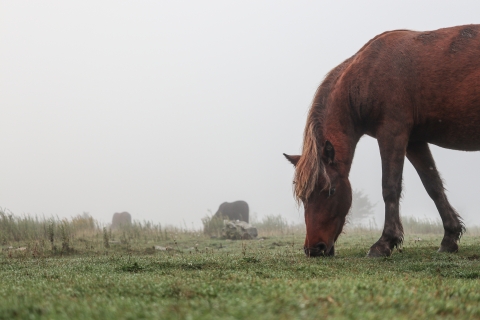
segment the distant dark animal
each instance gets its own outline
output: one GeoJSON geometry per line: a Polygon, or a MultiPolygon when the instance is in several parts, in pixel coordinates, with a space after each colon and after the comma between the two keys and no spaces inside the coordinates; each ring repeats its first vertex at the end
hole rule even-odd
{"type": "MultiPolygon", "coordinates": [[[[429,148],[429,143],[445,148],[468,151],[480,150],[480,25],[466,25],[426,32],[402,30],[386,32],[375,37],[366,44],[354,55],[332,70],[318,88],[308,115],[305,128],[302,155],[292,156],[284,155],[295,167],[294,191],[297,201],[304,203],[306,227],[305,252],[308,256],[333,255],[335,242],[341,233],[352,201],[352,191],[348,177],[357,143],[364,134],[370,135],[378,140],[382,164],[382,186],[385,205],[385,222],[383,232],[379,240],[370,247],[368,257],[390,256],[394,248],[403,242],[403,229],[399,214],[404,159],[405,155],[416,170],[427,192],[434,202],[443,221],[444,233],[439,252],[458,252],[458,241],[465,229],[459,215],[450,204],[445,194],[443,184],[429,148]]],[[[465,170],[478,170],[474,167],[465,170]]]]}
{"type": "Polygon", "coordinates": [[[244,201],[236,201],[231,203],[227,202],[222,203],[217,211],[213,217],[219,217],[224,218],[230,220],[238,220],[243,221],[249,223],[249,208],[248,204],[244,201]]]}
{"type": "Polygon", "coordinates": [[[117,228],[121,226],[122,225],[131,225],[132,221],[131,215],[127,212],[123,212],[119,213],[114,213],[113,217],[112,218],[112,223],[111,227],[113,228],[117,228]]]}

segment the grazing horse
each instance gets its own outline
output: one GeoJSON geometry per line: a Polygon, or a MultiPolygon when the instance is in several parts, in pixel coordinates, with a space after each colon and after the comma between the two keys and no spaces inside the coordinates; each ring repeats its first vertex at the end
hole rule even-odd
{"type": "Polygon", "coordinates": [[[222,203],[217,211],[213,217],[218,217],[223,219],[226,218],[229,220],[238,220],[243,221],[249,223],[249,207],[246,201],[236,201],[231,203],[227,202],[222,203]]]}
{"type": "Polygon", "coordinates": [[[467,25],[424,32],[399,30],[382,33],[368,42],[354,55],[329,72],[316,91],[307,119],[304,135],[302,156],[284,156],[295,166],[294,193],[297,201],[303,203],[305,209],[306,235],[304,249],[307,256],[334,255],[334,244],[342,231],[352,200],[352,190],[348,179],[356,146],[360,138],[365,134],[377,138],[382,162],[382,190],[385,207],[385,223],[381,238],[369,249],[368,256],[373,257],[389,256],[394,248],[403,242],[403,229],[399,214],[404,160],[405,155],[416,170],[427,192],[436,205],[444,225],[444,235],[439,248],[439,252],[457,252],[459,239],[465,229],[460,217],[446,197],[442,181],[429,148],[429,143],[445,148],[468,151],[480,150],[480,25],[467,25]]]}

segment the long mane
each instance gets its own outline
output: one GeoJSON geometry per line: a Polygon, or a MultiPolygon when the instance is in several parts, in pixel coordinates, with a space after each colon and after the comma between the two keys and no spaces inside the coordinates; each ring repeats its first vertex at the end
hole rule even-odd
{"type": "Polygon", "coordinates": [[[327,106],[327,100],[332,89],[342,72],[349,63],[353,57],[348,59],[327,74],[324,80],[317,89],[308,114],[304,134],[302,154],[296,166],[295,177],[294,194],[297,202],[304,201],[312,194],[316,187],[320,187],[322,191],[330,187],[330,180],[326,172],[325,166],[322,161],[322,152],[324,143],[323,134],[323,127],[325,111],[327,106]],[[320,179],[324,182],[322,185],[318,186],[320,179]]]}

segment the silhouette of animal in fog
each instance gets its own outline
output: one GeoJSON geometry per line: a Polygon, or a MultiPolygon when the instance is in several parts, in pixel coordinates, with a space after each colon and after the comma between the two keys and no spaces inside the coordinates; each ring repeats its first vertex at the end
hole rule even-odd
{"type": "Polygon", "coordinates": [[[123,212],[119,213],[114,213],[113,217],[112,218],[112,222],[111,227],[113,228],[117,228],[121,226],[122,225],[131,225],[132,221],[131,215],[127,212],[123,212]]]}
{"type": "Polygon", "coordinates": [[[242,221],[249,222],[249,208],[248,204],[244,201],[236,201],[231,203],[227,202],[222,203],[217,211],[214,215],[214,217],[222,218],[230,220],[238,220],[242,221]]]}
{"type": "Polygon", "coordinates": [[[442,252],[458,252],[458,241],[464,231],[464,226],[460,217],[448,201],[440,176],[429,148],[429,144],[451,149],[469,151],[480,150],[480,25],[467,25],[424,32],[401,30],[385,32],[375,37],[367,43],[354,55],[329,72],[316,91],[307,119],[304,132],[302,154],[295,156],[284,155],[295,167],[294,191],[297,201],[303,203],[305,209],[306,233],[304,249],[307,256],[333,255],[335,242],[341,233],[352,201],[352,191],[349,180],[349,174],[356,146],[360,138],[365,134],[377,139],[382,162],[382,190],[385,207],[385,223],[381,237],[369,250],[368,257],[390,256],[394,248],[403,242],[403,229],[399,214],[404,160],[406,156],[416,170],[428,194],[436,205],[444,225],[444,236],[438,250],[442,252]]]}

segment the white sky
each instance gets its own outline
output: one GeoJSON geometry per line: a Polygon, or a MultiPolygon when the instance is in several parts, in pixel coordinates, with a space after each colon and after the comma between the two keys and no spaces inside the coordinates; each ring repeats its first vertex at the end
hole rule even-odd
{"type": "MultiPolygon", "coordinates": [[[[75,1],[0,1],[0,206],[15,213],[65,217],[88,212],[101,221],[108,222],[114,212],[128,211],[137,219],[172,224],[201,225],[200,219],[210,210],[214,212],[222,201],[246,200],[257,215],[280,214],[291,220],[302,220],[302,213],[296,208],[291,187],[293,168],[282,156],[282,152],[294,154],[300,151],[307,110],[316,88],[328,71],[353,54],[367,41],[383,31],[395,29],[429,30],[461,24],[479,23],[480,1],[334,1],[75,1]]],[[[479,223],[480,154],[445,150],[433,147],[433,152],[446,183],[451,201],[468,223],[479,223]]],[[[351,175],[352,187],[365,191],[377,205],[377,223],[383,223],[380,159],[375,139],[364,137],[358,146],[351,175]]],[[[438,214],[411,165],[406,162],[402,214],[436,218],[438,214]]]]}

